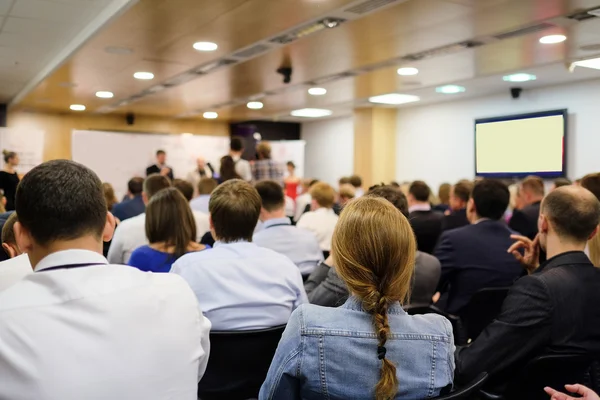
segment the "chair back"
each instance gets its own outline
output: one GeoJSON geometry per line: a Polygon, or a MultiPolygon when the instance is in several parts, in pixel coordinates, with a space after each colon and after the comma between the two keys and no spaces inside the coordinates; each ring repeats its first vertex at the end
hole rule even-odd
{"type": "Polygon", "coordinates": [[[509,291],[509,287],[501,287],[499,288],[485,288],[480,290],[475,293],[468,304],[460,315],[462,323],[467,339],[475,340],[486,327],[497,317],[501,310],[504,301],[509,291]]]}
{"type": "Polygon", "coordinates": [[[210,342],[211,346],[208,364],[204,375],[198,386],[198,397],[203,400],[219,399],[244,400],[251,398],[258,398],[259,390],[267,375],[268,370],[285,327],[284,325],[266,329],[250,331],[211,331],[210,336],[210,342]]]}
{"type": "Polygon", "coordinates": [[[461,322],[459,318],[453,315],[447,313],[433,305],[417,304],[411,304],[403,307],[404,310],[410,315],[437,314],[442,316],[448,319],[452,325],[453,331],[454,341],[456,345],[461,345],[466,344],[466,340],[462,331],[461,322]]]}
{"type": "Polygon", "coordinates": [[[446,394],[442,394],[437,397],[431,399],[433,400],[449,400],[468,399],[478,392],[488,378],[488,373],[483,372],[467,385],[461,388],[457,388],[453,391],[446,394]]]}

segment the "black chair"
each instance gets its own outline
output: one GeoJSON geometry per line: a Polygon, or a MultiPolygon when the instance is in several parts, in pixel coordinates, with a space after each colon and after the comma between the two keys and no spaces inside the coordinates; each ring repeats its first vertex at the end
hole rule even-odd
{"type": "Polygon", "coordinates": [[[468,399],[473,398],[475,394],[479,391],[487,379],[489,374],[483,372],[467,385],[461,388],[457,388],[457,389],[447,394],[443,394],[437,397],[431,399],[433,400],[449,400],[468,399]]]}
{"type": "Polygon", "coordinates": [[[258,397],[260,387],[266,378],[268,370],[285,327],[284,325],[266,329],[250,331],[211,331],[210,336],[210,342],[211,346],[209,359],[206,371],[198,386],[198,397],[202,400],[222,399],[235,400],[244,400],[258,397]]]}
{"type": "Polygon", "coordinates": [[[446,317],[451,323],[453,328],[454,341],[456,345],[461,345],[466,344],[466,338],[463,332],[460,319],[456,316],[447,313],[433,305],[417,304],[412,304],[402,307],[409,315],[436,314],[446,317]]]}
{"type": "Polygon", "coordinates": [[[485,288],[480,290],[475,293],[461,314],[462,327],[465,331],[467,339],[475,340],[486,327],[497,317],[501,310],[502,305],[509,291],[509,287],[502,287],[500,288],[485,288]]]}

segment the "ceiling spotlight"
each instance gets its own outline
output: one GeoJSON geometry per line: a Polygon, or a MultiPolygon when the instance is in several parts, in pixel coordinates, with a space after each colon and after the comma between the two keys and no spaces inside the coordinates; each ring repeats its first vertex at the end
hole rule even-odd
{"type": "Polygon", "coordinates": [[[247,103],[247,107],[250,109],[257,110],[262,109],[264,105],[262,104],[264,103],[256,101],[252,101],[247,103]]]}
{"type": "Polygon", "coordinates": [[[536,80],[538,78],[534,75],[525,73],[518,73],[509,75],[503,77],[503,80],[507,82],[524,82],[536,80]]]}
{"type": "Polygon", "coordinates": [[[204,112],[203,115],[204,118],[207,119],[214,119],[218,118],[218,113],[214,112],[204,112]]]}
{"type": "Polygon", "coordinates": [[[418,101],[421,99],[417,96],[404,94],[393,93],[389,93],[391,94],[387,94],[376,96],[370,97],[368,102],[380,104],[395,105],[405,104],[418,101]]]}
{"type": "Polygon", "coordinates": [[[108,91],[99,91],[95,93],[96,97],[103,98],[113,98],[114,96],[114,94],[112,92],[108,91]]]}
{"type": "Polygon", "coordinates": [[[436,88],[436,92],[438,93],[447,94],[455,94],[465,92],[466,90],[464,87],[456,85],[444,85],[446,86],[441,86],[436,88]]]}
{"type": "Polygon", "coordinates": [[[405,76],[409,76],[416,75],[420,72],[419,71],[417,68],[411,67],[402,67],[397,70],[398,75],[405,76]]]}
{"type": "Polygon", "coordinates": [[[338,26],[343,21],[340,19],[330,18],[326,18],[321,21],[321,23],[327,28],[334,28],[338,26]]]}
{"type": "Polygon", "coordinates": [[[549,35],[545,36],[539,39],[539,42],[543,44],[554,44],[564,42],[567,38],[565,35],[557,34],[553,35],[549,35]]]}
{"type": "Polygon", "coordinates": [[[198,51],[207,52],[214,51],[218,49],[218,45],[216,43],[210,42],[197,42],[193,44],[193,48],[198,51]]]}
{"type": "Polygon", "coordinates": [[[325,95],[327,92],[328,91],[324,88],[314,87],[316,88],[312,88],[308,89],[308,92],[310,95],[317,96],[325,95]]]}
{"type": "Polygon", "coordinates": [[[134,73],[134,78],[141,80],[150,80],[154,78],[154,74],[149,72],[138,72],[134,73]]]}
{"type": "Polygon", "coordinates": [[[262,136],[261,133],[257,132],[256,131],[253,135],[253,138],[258,141],[261,141],[262,140],[262,136]]]}
{"type": "Polygon", "coordinates": [[[74,111],[85,111],[86,109],[87,108],[83,105],[79,104],[72,104],[74,105],[70,105],[70,109],[74,111]]]}
{"type": "Polygon", "coordinates": [[[332,115],[332,111],[330,110],[324,109],[308,108],[304,108],[306,109],[302,109],[291,111],[291,115],[296,117],[315,118],[323,117],[332,115]]]}

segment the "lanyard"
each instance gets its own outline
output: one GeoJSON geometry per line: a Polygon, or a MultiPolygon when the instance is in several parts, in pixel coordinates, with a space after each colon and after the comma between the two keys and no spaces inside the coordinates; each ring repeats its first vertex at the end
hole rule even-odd
{"type": "Polygon", "coordinates": [[[36,271],[34,272],[44,272],[62,269],[69,269],[80,268],[89,266],[104,265],[108,265],[104,263],[86,263],[84,264],[77,264],[61,265],[48,268],[42,270],[36,271]]]}

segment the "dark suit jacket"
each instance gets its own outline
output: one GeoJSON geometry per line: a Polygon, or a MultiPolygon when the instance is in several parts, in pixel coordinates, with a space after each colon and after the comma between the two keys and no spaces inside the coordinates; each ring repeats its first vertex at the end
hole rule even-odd
{"type": "Polygon", "coordinates": [[[540,210],[541,201],[527,206],[520,210],[516,210],[515,209],[509,222],[510,228],[519,233],[533,240],[538,232],[538,226],[537,226],[540,210]]]}
{"type": "Polygon", "coordinates": [[[502,221],[483,220],[478,223],[449,231],[444,232],[434,254],[441,261],[442,271],[439,288],[443,293],[450,284],[446,309],[449,313],[459,315],[461,311],[468,303],[475,292],[483,288],[511,286],[523,273],[523,269],[520,264],[507,250],[513,243],[509,236],[513,233],[502,221]]]}
{"type": "Polygon", "coordinates": [[[444,216],[442,213],[431,210],[432,211],[414,211],[409,214],[409,221],[415,234],[418,250],[427,253],[432,254],[441,233],[442,221],[444,216]]]}
{"type": "MultiPolygon", "coordinates": [[[[337,307],[343,304],[349,298],[349,293],[345,284],[336,272],[334,268],[322,263],[312,272],[305,284],[305,287],[310,303],[328,307],[337,307]]],[[[415,271],[413,278],[410,303],[415,304],[430,304],[438,283],[440,275],[440,263],[435,257],[421,252],[417,252],[415,262],[415,271]]]]}
{"type": "Polygon", "coordinates": [[[600,354],[600,269],[594,267],[584,252],[567,252],[554,257],[543,264],[536,272],[517,281],[510,291],[504,303],[500,314],[469,347],[458,349],[456,353],[456,365],[455,378],[460,382],[467,382],[483,371],[501,376],[515,374],[529,360],[541,354],[551,353],[600,354]]]}
{"type": "MultiPolygon", "coordinates": [[[[159,174],[161,171],[161,169],[155,164],[151,166],[149,166],[146,170],[146,176],[157,173],[159,174]]],[[[169,174],[167,176],[172,180],[174,179],[173,170],[170,166],[166,166],[171,169],[170,170],[169,174]]]]}
{"type": "Polygon", "coordinates": [[[122,202],[113,206],[112,213],[115,217],[119,218],[119,220],[123,221],[141,214],[145,212],[145,206],[141,194],[131,199],[129,199],[122,202]]]}
{"type": "Polygon", "coordinates": [[[470,224],[466,214],[466,209],[461,209],[453,212],[449,215],[445,215],[442,221],[442,232],[462,227],[470,224]]]}

